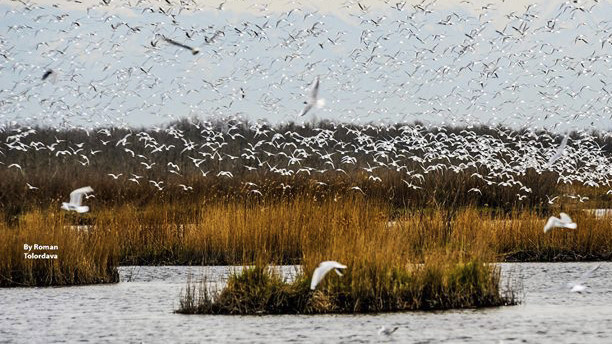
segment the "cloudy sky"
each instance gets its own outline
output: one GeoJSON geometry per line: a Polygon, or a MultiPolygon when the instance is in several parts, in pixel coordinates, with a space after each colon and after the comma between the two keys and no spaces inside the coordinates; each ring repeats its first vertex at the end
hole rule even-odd
{"type": "Polygon", "coordinates": [[[273,122],[306,121],[325,118],[347,122],[403,122],[448,123],[466,125],[480,123],[552,128],[561,131],[577,128],[612,129],[611,111],[612,5],[608,1],[541,2],[512,1],[489,3],[474,1],[401,2],[365,1],[268,1],[138,1],[22,2],[0,0],[0,123],[97,126],[104,125],[146,126],[163,124],[179,118],[239,117],[273,122]],[[312,82],[317,77],[321,79],[320,96],[325,99],[325,106],[298,117],[312,82]],[[163,41],[163,36],[198,49],[198,54],[163,41]],[[53,73],[42,81],[46,71],[53,73]]]}

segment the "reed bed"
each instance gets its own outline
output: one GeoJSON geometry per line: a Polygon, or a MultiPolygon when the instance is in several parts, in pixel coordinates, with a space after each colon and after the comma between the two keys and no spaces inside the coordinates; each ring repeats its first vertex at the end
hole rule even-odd
{"type": "Polygon", "coordinates": [[[0,223],[0,251],[2,255],[0,262],[0,287],[41,286],[60,286],[119,282],[119,275],[117,269],[118,261],[118,240],[116,232],[104,231],[89,231],[71,224],[76,220],[71,214],[56,212],[45,212],[35,211],[21,217],[17,226],[9,227],[4,223],[0,223]],[[31,250],[24,249],[25,244],[32,246],[31,250]],[[26,253],[35,256],[25,257],[26,253]],[[43,248],[38,250],[35,245],[43,248]]]}
{"type": "MultiPolygon", "coordinates": [[[[265,255],[269,264],[301,264],[308,244],[323,249],[329,243],[338,240],[338,233],[351,232],[369,232],[372,237],[366,236],[360,244],[366,246],[378,236],[392,237],[398,248],[416,254],[439,248],[468,252],[472,247],[485,247],[495,254],[493,261],[552,261],[609,260],[612,256],[612,224],[609,218],[598,218],[577,208],[564,209],[578,224],[578,230],[564,230],[542,233],[546,217],[535,212],[525,210],[508,213],[494,209],[470,207],[452,208],[429,208],[398,211],[389,204],[369,201],[364,197],[355,193],[328,198],[306,195],[279,201],[254,199],[217,201],[204,201],[199,204],[152,204],[141,206],[131,204],[95,210],[83,216],[62,212],[56,207],[29,212],[20,216],[17,226],[1,223],[0,248],[12,253],[13,257],[23,256],[23,244],[37,240],[41,243],[48,242],[67,250],[78,244],[84,249],[92,239],[98,241],[91,249],[106,250],[117,258],[107,260],[127,265],[153,265],[170,264],[205,265],[250,264],[265,255]],[[85,234],[65,228],[88,225],[91,231],[85,234]]],[[[12,269],[12,259],[4,259],[3,275],[12,269]]]]}
{"type": "MultiPolygon", "coordinates": [[[[425,235],[425,244],[414,250],[416,243],[409,241],[415,237],[411,230],[387,226],[381,208],[354,199],[351,205],[344,204],[336,208],[335,204],[320,205],[332,215],[319,221],[310,219],[319,230],[304,231],[300,239],[302,271],[293,281],[286,281],[265,266],[272,256],[266,251],[255,257],[255,267],[243,269],[241,273],[232,275],[224,288],[217,292],[211,291],[205,281],[198,283],[189,282],[180,300],[179,313],[238,314],[354,313],[434,309],[463,308],[494,306],[513,304],[517,301],[511,288],[505,295],[501,290],[499,269],[493,264],[487,263],[493,260],[489,247],[482,242],[475,242],[460,244],[437,237],[425,235]],[[314,292],[310,290],[310,276],[319,263],[325,260],[336,260],[348,266],[342,278],[330,273],[314,292]]],[[[434,215],[420,223],[423,227],[439,222],[434,215]]]]}
{"type": "Polygon", "coordinates": [[[499,267],[474,259],[466,263],[448,255],[433,255],[428,257],[427,262],[421,265],[391,266],[384,264],[382,269],[376,264],[363,263],[349,268],[344,276],[329,275],[323,286],[314,291],[309,289],[309,277],[305,274],[301,274],[293,281],[287,281],[264,266],[246,267],[241,273],[230,276],[226,286],[220,290],[211,290],[205,278],[199,282],[194,282],[190,279],[179,300],[179,307],[175,312],[186,314],[239,314],[243,315],[280,314],[360,313],[488,307],[517,304],[516,290],[513,285],[501,290],[499,267]]]}

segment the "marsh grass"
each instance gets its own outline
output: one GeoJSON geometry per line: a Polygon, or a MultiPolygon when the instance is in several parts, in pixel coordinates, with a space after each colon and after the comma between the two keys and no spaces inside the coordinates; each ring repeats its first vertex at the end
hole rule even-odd
{"type": "Polygon", "coordinates": [[[51,213],[35,211],[22,217],[16,227],[8,227],[0,222],[0,246],[2,254],[0,261],[0,287],[35,286],[56,286],[119,282],[119,276],[117,269],[118,259],[118,243],[116,233],[108,231],[84,231],[71,228],[69,219],[70,215],[58,212],[51,213]],[[28,252],[38,254],[46,253],[58,255],[57,259],[25,259],[24,254],[24,244],[56,245],[58,250],[41,250],[28,252]]]}
{"type": "MultiPolygon", "coordinates": [[[[612,223],[609,218],[598,218],[583,211],[578,202],[564,204],[564,209],[551,209],[557,213],[561,210],[568,212],[578,224],[578,230],[562,230],[542,233],[546,217],[535,210],[518,209],[509,212],[495,208],[468,206],[453,206],[398,209],[388,202],[373,200],[358,193],[347,191],[327,197],[317,192],[317,185],[300,193],[269,199],[264,197],[207,199],[184,203],[179,202],[138,204],[129,203],[99,208],[92,205],[91,213],[77,214],[60,211],[59,204],[27,211],[19,215],[16,220],[0,222],[0,248],[4,255],[0,263],[0,286],[36,285],[62,285],[117,282],[116,265],[182,265],[303,264],[311,272],[319,261],[334,259],[351,264],[353,273],[365,274],[362,269],[377,275],[400,274],[408,263],[420,264],[435,251],[464,254],[457,264],[469,263],[474,255],[481,262],[506,261],[553,261],[608,260],[612,258],[612,223]],[[28,260],[23,257],[25,243],[58,245],[59,260],[28,260]]],[[[351,291],[352,295],[363,295],[380,290],[369,299],[383,299],[387,289],[372,284],[366,288],[369,292],[351,291]]],[[[361,298],[354,301],[353,307],[361,305],[361,298]]]]}
{"type": "Polygon", "coordinates": [[[490,261],[555,261],[608,260],[612,258],[612,223],[608,217],[599,219],[577,208],[564,208],[578,224],[578,230],[561,230],[543,233],[546,217],[531,211],[500,212],[495,209],[464,207],[451,211],[437,208],[409,209],[397,214],[389,204],[370,201],[360,195],[345,194],[333,199],[314,199],[310,193],[282,201],[208,201],[188,206],[175,204],[127,205],[102,209],[83,215],[71,214],[54,209],[36,210],[21,215],[17,224],[0,223],[0,248],[7,253],[0,262],[0,274],[4,276],[3,285],[60,284],[92,283],[98,280],[111,282],[109,265],[232,265],[253,264],[258,261],[273,264],[313,264],[336,257],[349,257],[360,252],[362,257],[378,257],[384,252],[396,253],[379,261],[398,266],[397,256],[404,262],[418,259],[428,252],[439,249],[460,252],[485,251],[490,253],[490,261]],[[24,243],[58,245],[60,258],[56,261],[31,261],[22,259],[24,243]],[[89,226],[90,231],[74,230],[75,226],[89,226]]]}
{"type": "Polygon", "coordinates": [[[397,311],[487,307],[516,304],[518,300],[515,296],[514,286],[509,286],[503,293],[500,289],[500,270],[495,265],[483,263],[476,258],[466,263],[458,260],[451,260],[446,256],[429,256],[425,264],[392,267],[387,265],[382,269],[373,265],[349,266],[344,277],[327,275],[325,284],[314,291],[309,289],[309,276],[304,273],[300,274],[292,281],[285,280],[271,269],[263,266],[248,267],[230,276],[226,286],[220,291],[210,291],[205,279],[198,284],[188,280],[185,292],[180,295],[178,313],[191,314],[304,314],[392,312],[397,311]]]}

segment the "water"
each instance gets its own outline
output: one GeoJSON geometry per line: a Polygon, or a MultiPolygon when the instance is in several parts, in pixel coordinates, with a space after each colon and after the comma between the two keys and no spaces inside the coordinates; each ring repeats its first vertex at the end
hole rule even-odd
{"type": "MultiPolygon", "coordinates": [[[[523,276],[523,304],[516,306],[474,310],[462,310],[431,312],[413,312],[369,315],[273,316],[218,316],[173,314],[178,304],[178,297],[190,271],[197,276],[205,270],[209,277],[222,282],[232,268],[222,267],[122,267],[120,271],[122,279],[120,284],[53,288],[22,288],[0,289],[0,342],[62,342],[201,343],[238,342],[247,343],[296,342],[319,343],[364,343],[369,342],[410,343],[610,343],[612,336],[612,263],[605,263],[587,279],[588,290],[582,294],[570,293],[566,285],[596,265],[596,263],[518,263],[501,265],[505,275],[523,276]],[[378,336],[377,330],[382,326],[400,328],[389,337],[378,336]]],[[[296,269],[288,267],[282,270],[290,273],[296,269]]]]}

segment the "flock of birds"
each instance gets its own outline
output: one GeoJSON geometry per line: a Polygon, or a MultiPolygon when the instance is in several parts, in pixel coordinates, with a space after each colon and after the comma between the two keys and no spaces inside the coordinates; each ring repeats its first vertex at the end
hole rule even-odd
{"type": "MultiPolygon", "coordinates": [[[[233,178],[238,168],[289,176],[304,174],[345,173],[352,168],[364,169],[371,181],[380,182],[384,169],[405,172],[404,185],[418,191],[425,174],[440,171],[469,172],[483,184],[515,188],[517,201],[528,197],[532,189],[515,178],[530,169],[557,172],[559,182],[609,187],[612,171],[609,149],[600,145],[590,129],[607,129],[612,118],[609,67],[612,45],[612,24],[605,15],[611,4],[599,1],[567,1],[555,6],[537,2],[513,5],[463,1],[455,6],[446,6],[434,0],[413,3],[347,1],[324,12],[295,4],[288,10],[266,2],[244,7],[224,2],[212,7],[188,1],[168,0],[161,4],[142,0],[134,3],[113,0],[75,9],[67,5],[44,6],[22,0],[3,5],[6,30],[0,37],[0,70],[6,78],[0,91],[0,135],[5,141],[0,150],[0,165],[28,174],[21,160],[1,159],[9,153],[48,152],[51,158],[74,160],[88,169],[102,150],[113,148],[142,168],[126,171],[108,170],[108,177],[118,182],[147,183],[161,191],[170,187],[169,181],[145,178],[150,171],[164,169],[169,174],[183,177],[188,169],[223,178],[233,178]],[[172,108],[171,119],[200,115],[238,119],[220,128],[209,122],[192,123],[200,136],[197,141],[176,127],[152,129],[170,137],[162,142],[148,131],[133,129],[121,139],[113,139],[107,126],[117,128],[166,116],[172,108]],[[278,131],[264,122],[246,119],[263,118],[282,123],[310,118],[317,115],[351,123],[377,122],[360,128],[339,123],[330,128],[318,128],[315,136],[303,136],[295,130],[278,131]],[[86,147],[83,142],[56,139],[51,142],[35,139],[36,130],[26,124],[49,124],[59,129],[80,129],[97,137],[102,146],[86,147]],[[564,135],[560,146],[555,136],[537,130],[553,127],[567,132],[576,128],[576,136],[564,135]],[[483,124],[499,132],[498,138],[471,130],[473,124],[483,124]],[[449,124],[467,125],[460,134],[446,132],[449,124]],[[250,146],[229,151],[229,142],[242,140],[250,146]],[[179,155],[175,161],[160,162],[156,157],[165,153],[179,155]],[[410,119],[432,123],[424,125],[401,125],[410,119]],[[506,130],[498,124],[522,127],[523,131],[506,130]],[[208,14],[206,26],[197,20],[202,12],[208,14]],[[244,136],[244,127],[254,135],[248,143],[244,136]],[[427,132],[426,128],[436,127],[437,133],[427,132]]],[[[549,195],[550,204],[565,197],[586,201],[584,195],[549,195]]],[[[171,186],[188,193],[193,187],[184,181],[171,186]]],[[[263,191],[248,183],[249,192],[257,196],[263,191]]],[[[39,187],[26,180],[28,190],[34,191],[39,187]]],[[[365,194],[360,186],[352,186],[350,190],[365,194]]],[[[468,192],[482,194],[478,187],[468,192]]]]}
{"type": "MultiPolygon", "coordinates": [[[[362,172],[370,183],[381,183],[389,171],[400,174],[406,188],[420,190],[427,174],[468,173],[474,184],[507,188],[516,194],[516,201],[520,202],[532,193],[534,185],[527,185],[520,177],[532,170],[539,174],[548,173],[560,184],[577,184],[600,188],[604,194],[612,194],[612,154],[599,143],[611,137],[609,132],[602,138],[586,131],[564,136],[559,145],[559,138],[546,132],[518,131],[497,127],[488,128],[495,135],[478,133],[476,129],[466,128],[457,133],[441,126],[430,128],[417,124],[390,127],[369,125],[359,126],[331,123],[306,132],[298,128],[273,127],[262,123],[197,121],[190,124],[187,128],[175,126],[145,130],[129,130],[119,135],[109,129],[83,130],[86,136],[76,140],[65,137],[60,139],[31,127],[18,127],[0,130],[0,171],[22,174],[27,192],[38,192],[40,186],[27,178],[48,167],[35,161],[48,160],[50,164],[72,164],[84,170],[105,171],[110,182],[140,186],[147,184],[160,191],[173,189],[177,192],[192,192],[191,177],[230,179],[245,171],[257,176],[270,175],[289,177],[304,175],[317,182],[318,187],[325,188],[325,175],[362,172]],[[123,167],[108,165],[111,159],[120,159],[123,167]]],[[[584,203],[589,198],[579,194],[550,194],[547,201],[550,205],[567,198],[584,203]]],[[[263,190],[255,182],[244,180],[245,192],[259,196],[263,190]]],[[[365,194],[366,190],[355,184],[349,191],[365,194]]],[[[467,194],[482,195],[480,188],[471,188],[467,194]]],[[[283,184],[283,190],[292,188],[290,184],[283,184]]]]}
{"type": "Polygon", "coordinates": [[[21,0],[0,5],[4,30],[0,34],[0,69],[4,80],[0,89],[0,121],[7,123],[43,123],[65,127],[82,125],[89,127],[151,124],[184,117],[200,115],[283,121],[308,119],[307,114],[349,122],[369,121],[391,123],[419,120],[447,124],[496,124],[567,129],[575,125],[585,128],[610,129],[611,106],[610,65],[612,45],[611,3],[597,0],[564,1],[553,5],[541,0],[492,3],[468,0],[453,5],[436,0],[384,2],[349,0],[317,9],[297,1],[289,5],[261,2],[247,4],[226,2],[214,6],[187,0],[87,1],[79,5],[61,2],[52,6],[21,0]],[[329,100],[324,109],[313,111],[320,103],[312,79],[329,100]],[[305,108],[299,105],[306,98],[305,108]]]}
{"type": "MultiPolygon", "coordinates": [[[[388,170],[403,173],[405,186],[417,190],[427,173],[471,171],[471,177],[487,185],[515,188],[518,201],[533,191],[516,178],[531,169],[539,173],[555,171],[559,182],[605,188],[612,195],[612,159],[609,150],[597,143],[610,138],[612,88],[610,74],[612,40],[611,3],[604,1],[566,1],[552,7],[537,2],[506,13],[497,10],[506,4],[477,4],[465,0],[456,6],[444,7],[434,0],[411,4],[403,1],[368,4],[347,0],[334,13],[296,7],[281,11],[266,3],[254,4],[238,16],[226,3],[207,8],[185,0],[167,0],[158,4],[144,0],[126,6],[120,1],[103,1],[84,10],[64,9],[63,5],[43,6],[21,0],[1,5],[4,30],[0,35],[0,121],[0,137],[4,139],[0,148],[0,168],[24,174],[26,191],[35,192],[40,188],[27,180],[28,168],[24,154],[46,152],[49,159],[71,160],[91,169],[103,149],[111,149],[138,164],[139,170],[108,170],[108,178],[119,183],[149,184],[161,191],[171,187],[168,181],[145,178],[152,169],[181,177],[194,170],[203,177],[233,178],[238,169],[289,176],[307,174],[315,180],[317,174],[364,171],[371,182],[380,182],[388,170]],[[176,125],[139,131],[127,125],[196,115],[216,116],[233,121],[192,121],[198,141],[176,125]],[[316,115],[350,123],[379,122],[358,126],[334,122],[315,128],[310,136],[248,118],[267,118],[280,123],[311,119],[316,115]],[[82,130],[95,142],[95,147],[67,139],[40,140],[33,125],[82,130]],[[106,127],[129,128],[127,135],[116,139],[106,127]],[[538,130],[544,127],[566,131],[559,145],[557,136],[538,130]],[[484,124],[498,136],[473,131],[474,124],[484,124]],[[460,133],[450,132],[445,125],[466,125],[460,133]],[[159,163],[159,155],[176,156],[176,160],[159,163]],[[230,150],[231,142],[244,142],[239,151],[230,150]],[[208,13],[206,26],[199,19],[198,12],[208,13]],[[603,138],[592,134],[591,129],[603,129],[603,138]],[[520,131],[506,129],[498,124],[525,128],[520,131]],[[429,124],[403,124],[409,120],[421,120],[429,124]]],[[[61,209],[83,213],[89,210],[82,199],[94,191],[88,186],[74,190],[61,209]]],[[[322,262],[312,276],[311,290],[315,289],[329,271],[339,272],[347,267],[335,261],[322,262]]],[[[565,212],[550,218],[543,230],[578,228],[565,212]]],[[[586,201],[582,195],[548,195],[551,204],[563,197],[586,201]]],[[[262,195],[257,184],[245,181],[247,193],[262,195]]],[[[171,185],[188,193],[193,188],[185,182],[171,185]]],[[[571,291],[584,291],[583,281],[572,285],[571,291]]],[[[382,328],[380,334],[391,335],[396,329],[382,328]]],[[[348,189],[365,194],[358,185],[348,189]]],[[[483,193],[477,187],[468,192],[483,193]]]]}

